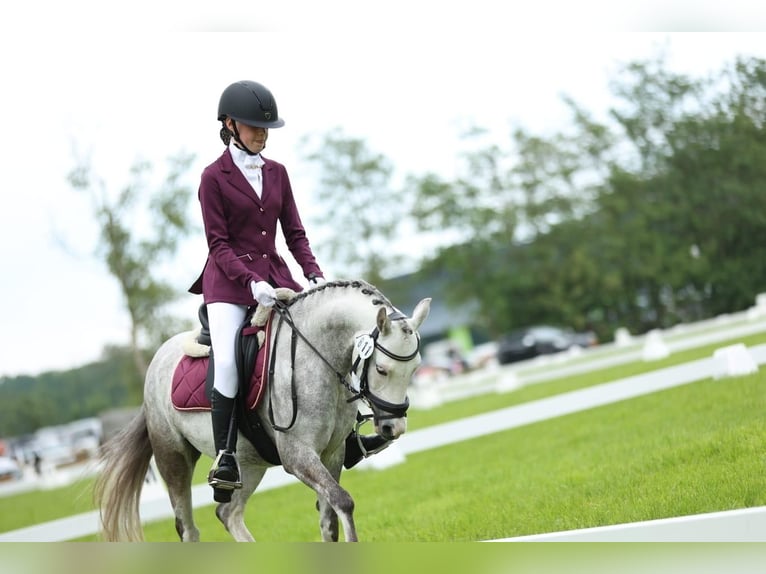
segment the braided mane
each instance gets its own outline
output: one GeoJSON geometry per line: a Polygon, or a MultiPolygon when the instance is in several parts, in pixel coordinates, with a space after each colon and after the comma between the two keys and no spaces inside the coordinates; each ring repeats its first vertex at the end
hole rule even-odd
{"type": "Polygon", "coordinates": [[[300,300],[325,291],[329,289],[345,288],[349,288],[357,290],[366,295],[372,297],[371,301],[373,305],[384,305],[389,307],[393,307],[392,303],[373,285],[363,280],[335,280],[337,281],[328,282],[307,291],[303,291],[296,294],[287,304],[289,306],[300,300]]]}

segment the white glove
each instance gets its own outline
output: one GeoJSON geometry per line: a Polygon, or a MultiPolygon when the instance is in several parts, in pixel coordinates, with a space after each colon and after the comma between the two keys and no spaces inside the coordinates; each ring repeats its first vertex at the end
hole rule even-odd
{"type": "Polygon", "coordinates": [[[273,306],[276,300],[276,291],[270,284],[264,281],[257,281],[259,282],[252,281],[250,285],[253,297],[259,304],[268,307],[273,306]]]}
{"type": "Polygon", "coordinates": [[[326,281],[323,277],[315,275],[312,275],[309,279],[309,285],[313,287],[321,285],[325,283],[326,283],[326,281]]]}

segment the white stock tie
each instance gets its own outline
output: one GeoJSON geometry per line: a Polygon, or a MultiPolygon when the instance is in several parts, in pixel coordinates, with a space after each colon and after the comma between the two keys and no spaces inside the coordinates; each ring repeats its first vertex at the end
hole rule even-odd
{"type": "Polygon", "coordinates": [[[261,198],[262,192],[262,172],[261,165],[254,163],[245,164],[245,175],[258,197],[261,198]]]}

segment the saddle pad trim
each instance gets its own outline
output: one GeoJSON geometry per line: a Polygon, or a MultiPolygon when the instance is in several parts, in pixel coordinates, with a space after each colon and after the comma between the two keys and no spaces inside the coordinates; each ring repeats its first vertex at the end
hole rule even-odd
{"type": "MultiPolygon", "coordinates": [[[[248,410],[254,410],[259,402],[268,383],[269,385],[267,366],[269,362],[269,358],[272,351],[271,346],[271,335],[272,321],[274,314],[273,311],[269,316],[266,326],[264,341],[262,348],[259,352],[262,364],[260,374],[257,378],[260,382],[255,396],[248,406],[248,410]]],[[[251,384],[252,385],[256,377],[252,377],[251,384]]]]}

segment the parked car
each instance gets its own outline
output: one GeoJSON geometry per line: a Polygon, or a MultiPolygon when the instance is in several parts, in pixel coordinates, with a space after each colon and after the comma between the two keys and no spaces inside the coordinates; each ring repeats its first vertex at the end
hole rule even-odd
{"type": "Polygon", "coordinates": [[[77,461],[76,456],[71,445],[60,443],[55,443],[34,449],[39,457],[43,465],[53,468],[69,465],[77,461]]]}
{"type": "Polygon", "coordinates": [[[5,481],[11,481],[20,480],[23,475],[22,471],[17,462],[10,457],[0,456],[0,482],[5,481]]]}
{"type": "Polygon", "coordinates": [[[598,335],[593,331],[585,331],[583,332],[574,332],[573,335],[575,344],[583,348],[593,347],[599,344],[598,335]]]}
{"type": "Polygon", "coordinates": [[[575,346],[586,347],[596,344],[595,335],[589,332],[585,333],[576,333],[571,330],[549,325],[536,325],[513,331],[499,341],[497,348],[497,359],[499,364],[504,364],[532,358],[541,355],[557,353],[575,346]]]}

